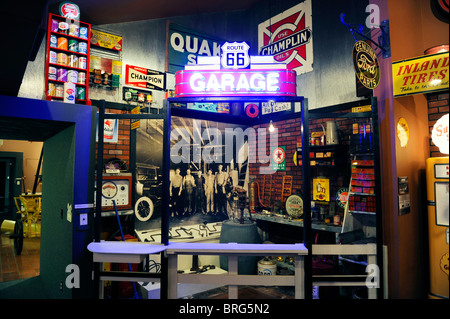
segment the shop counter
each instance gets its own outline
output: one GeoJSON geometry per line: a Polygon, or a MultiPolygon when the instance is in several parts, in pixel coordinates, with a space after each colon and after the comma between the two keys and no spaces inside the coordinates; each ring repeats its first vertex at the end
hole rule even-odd
{"type": "Polygon", "coordinates": [[[168,257],[168,297],[172,299],[177,298],[177,289],[178,283],[228,285],[228,295],[230,299],[238,299],[238,285],[244,285],[286,286],[295,286],[295,298],[300,299],[304,298],[304,256],[307,255],[308,251],[303,244],[249,244],[227,243],[207,243],[203,244],[193,243],[171,243],[167,248],[165,252],[168,257]],[[238,256],[278,256],[280,255],[289,255],[294,256],[295,262],[295,276],[269,276],[247,275],[238,275],[238,256]],[[182,274],[178,273],[178,264],[177,260],[179,255],[218,255],[228,257],[228,273],[223,275],[214,275],[182,274]]]}

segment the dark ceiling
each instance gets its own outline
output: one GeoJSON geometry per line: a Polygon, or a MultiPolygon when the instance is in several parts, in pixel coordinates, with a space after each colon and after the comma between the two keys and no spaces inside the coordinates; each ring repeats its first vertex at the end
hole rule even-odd
{"type": "MultiPolygon", "coordinates": [[[[87,22],[95,24],[108,24],[162,18],[219,12],[223,12],[248,9],[255,4],[262,0],[125,0],[73,0],[79,6],[81,13],[81,20],[87,22]]],[[[62,0],[49,0],[50,7],[57,6],[62,0]]]]}
{"type": "MultiPolygon", "coordinates": [[[[56,12],[62,0],[33,0],[24,4],[19,1],[5,1],[0,12],[0,28],[5,31],[2,35],[2,40],[0,44],[0,60],[2,64],[0,80],[0,94],[12,96],[17,96],[28,61],[33,61],[36,55],[46,31],[47,19],[48,12],[56,12]]],[[[248,9],[262,0],[147,0],[72,0],[79,6],[81,14],[81,20],[96,25],[118,23],[190,15],[232,11],[248,9]]]]}
{"type": "MultiPolygon", "coordinates": [[[[0,11],[0,30],[2,30],[2,39],[0,43],[0,95],[11,96],[17,96],[25,73],[28,62],[34,60],[45,35],[46,31],[48,12],[55,12],[61,0],[36,0],[24,2],[10,0],[3,2],[0,11]]],[[[261,0],[72,0],[79,6],[81,14],[81,20],[96,25],[119,23],[151,19],[170,18],[170,17],[232,11],[249,9],[261,0]]],[[[44,140],[62,128],[57,125],[41,122],[37,123],[34,132],[30,132],[31,123],[7,118],[0,118],[0,139],[30,139],[29,136],[34,136],[35,140],[44,140]]],[[[64,127],[68,123],[60,123],[64,127]]]]}

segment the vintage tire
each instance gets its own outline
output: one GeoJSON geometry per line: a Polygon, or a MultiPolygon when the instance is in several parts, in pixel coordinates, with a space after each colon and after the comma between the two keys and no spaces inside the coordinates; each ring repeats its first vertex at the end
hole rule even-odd
{"type": "Polygon", "coordinates": [[[139,221],[144,222],[148,221],[151,217],[153,215],[154,207],[153,201],[149,198],[145,196],[143,196],[138,199],[135,205],[134,211],[136,216],[139,221]]]}

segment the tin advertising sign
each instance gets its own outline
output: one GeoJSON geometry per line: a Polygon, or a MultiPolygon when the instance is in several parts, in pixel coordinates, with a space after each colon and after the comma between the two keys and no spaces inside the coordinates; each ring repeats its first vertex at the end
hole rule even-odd
{"type": "Polygon", "coordinates": [[[278,146],[280,147],[273,148],[272,151],[272,170],[277,171],[285,171],[286,169],[286,146],[278,146]]]}
{"type": "Polygon", "coordinates": [[[364,41],[357,41],[354,45],[352,54],[354,67],[356,75],[360,82],[363,86],[370,90],[375,89],[378,85],[380,81],[380,68],[378,60],[376,54],[373,50],[370,44],[364,41]]]}
{"type": "Polygon", "coordinates": [[[430,55],[429,55],[392,63],[393,89],[394,97],[411,94],[427,93],[435,91],[445,90],[449,90],[449,53],[446,52],[430,55]]]}
{"type": "Polygon", "coordinates": [[[258,25],[258,46],[260,55],[273,55],[276,61],[286,63],[288,68],[299,74],[305,73],[313,71],[313,55],[312,22],[311,0],[305,0],[305,1],[265,21],[258,25]]]}
{"type": "Polygon", "coordinates": [[[180,70],[183,70],[186,65],[197,64],[197,56],[220,56],[221,52],[221,43],[224,41],[215,37],[195,31],[183,26],[171,23],[168,30],[167,57],[166,64],[167,72],[174,73],[180,70]]]}
{"type": "Polygon", "coordinates": [[[110,49],[116,51],[122,51],[122,37],[108,33],[92,29],[91,32],[91,44],[97,46],[104,48],[110,49]]]}
{"type": "Polygon", "coordinates": [[[126,65],[125,85],[128,85],[146,89],[165,90],[166,82],[166,74],[162,72],[146,69],[146,68],[129,65],[126,65]]]}

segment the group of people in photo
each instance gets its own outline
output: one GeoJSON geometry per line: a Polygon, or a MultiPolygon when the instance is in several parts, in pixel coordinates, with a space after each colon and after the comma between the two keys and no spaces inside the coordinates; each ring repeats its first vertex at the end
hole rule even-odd
{"type": "Polygon", "coordinates": [[[189,166],[185,171],[183,176],[180,168],[176,168],[170,179],[171,217],[191,215],[198,213],[206,215],[212,215],[223,214],[228,217],[227,201],[232,197],[231,194],[234,187],[233,182],[232,171],[227,171],[223,169],[223,165],[217,165],[217,171],[213,172],[211,168],[205,169],[205,173],[200,170],[193,171],[189,166]]]}

